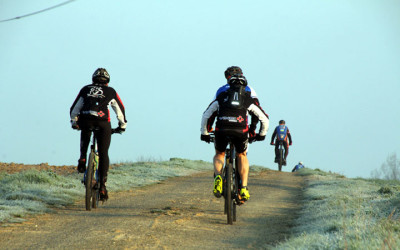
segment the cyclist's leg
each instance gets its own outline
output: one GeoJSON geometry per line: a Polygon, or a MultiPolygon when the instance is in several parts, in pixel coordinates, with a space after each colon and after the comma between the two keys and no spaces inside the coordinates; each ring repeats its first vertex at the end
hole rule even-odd
{"type": "Polygon", "coordinates": [[[225,158],[225,150],[227,146],[227,141],[223,133],[220,133],[216,132],[215,135],[215,149],[216,153],[213,159],[214,171],[214,182],[213,191],[214,195],[218,198],[220,198],[222,194],[223,184],[222,176],[221,176],[225,158]]]}
{"type": "Polygon", "coordinates": [[[249,164],[247,154],[248,139],[246,134],[246,136],[239,136],[234,140],[235,148],[237,153],[236,153],[238,164],[238,168],[239,172],[242,182],[242,187],[240,191],[240,195],[242,196],[242,199],[247,200],[251,197],[250,196],[247,186],[248,184],[249,164]]]}
{"type": "Polygon", "coordinates": [[[87,152],[90,141],[91,133],[92,132],[88,129],[91,123],[90,121],[87,121],[83,119],[80,123],[81,128],[80,147],[80,157],[78,161],[78,163],[77,170],[81,173],[85,172],[86,168],[86,164],[87,152]]]}
{"type": "Polygon", "coordinates": [[[225,152],[221,152],[217,150],[216,149],[216,153],[213,159],[214,171],[214,175],[220,175],[222,171],[224,163],[225,156],[225,152]]]}
{"type": "Polygon", "coordinates": [[[98,149],[99,157],[99,166],[100,188],[101,194],[103,190],[103,198],[107,199],[108,198],[107,191],[105,187],[105,183],[107,182],[107,178],[109,166],[109,157],[108,152],[111,141],[111,124],[106,121],[102,121],[98,123],[100,130],[96,132],[97,138],[98,149]]]}
{"type": "Polygon", "coordinates": [[[215,141],[214,145],[216,153],[213,159],[214,169],[214,174],[216,175],[220,175],[223,168],[225,157],[225,152],[228,142],[224,133],[217,131],[215,134],[215,141]]]}
{"type": "Polygon", "coordinates": [[[244,153],[237,153],[238,165],[239,174],[240,174],[242,182],[242,186],[247,186],[248,180],[249,168],[249,164],[246,152],[242,152],[244,153]]]}
{"type": "Polygon", "coordinates": [[[279,143],[276,139],[275,144],[275,162],[277,163],[278,162],[279,150],[279,143]]]}
{"type": "Polygon", "coordinates": [[[287,140],[286,139],[283,143],[283,144],[285,151],[284,155],[284,159],[285,161],[287,157],[289,152],[289,149],[287,140]]]}

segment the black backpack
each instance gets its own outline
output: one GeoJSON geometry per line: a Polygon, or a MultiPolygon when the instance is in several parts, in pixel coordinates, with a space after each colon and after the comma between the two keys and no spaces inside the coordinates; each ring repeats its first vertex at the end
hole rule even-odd
{"type": "Polygon", "coordinates": [[[245,86],[231,86],[228,90],[220,94],[217,99],[219,103],[219,107],[217,121],[217,128],[222,129],[245,129],[247,126],[247,109],[250,103],[251,98],[250,93],[245,91],[245,86]]]}

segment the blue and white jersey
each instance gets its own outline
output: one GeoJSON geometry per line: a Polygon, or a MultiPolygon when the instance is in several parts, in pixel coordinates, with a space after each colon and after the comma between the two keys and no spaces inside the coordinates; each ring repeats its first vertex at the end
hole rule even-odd
{"type": "MultiPolygon", "coordinates": [[[[227,91],[230,87],[230,86],[231,85],[227,84],[223,86],[218,89],[215,96],[214,95],[213,101],[217,99],[218,96],[222,93],[227,91]]],[[[258,99],[257,96],[256,92],[255,91],[252,87],[248,86],[246,86],[245,90],[246,92],[250,92],[250,96],[254,99],[258,99]]]]}
{"type": "Polygon", "coordinates": [[[302,164],[299,164],[295,166],[292,171],[293,172],[299,171],[300,169],[305,168],[302,164]]]}

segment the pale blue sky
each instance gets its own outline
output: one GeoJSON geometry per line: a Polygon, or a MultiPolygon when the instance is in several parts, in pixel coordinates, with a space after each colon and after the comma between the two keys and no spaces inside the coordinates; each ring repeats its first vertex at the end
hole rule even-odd
{"type": "MultiPolygon", "coordinates": [[[[280,119],[285,119],[295,141],[290,149],[286,171],[290,171],[298,161],[303,161],[307,167],[333,171],[351,177],[369,177],[372,170],[380,167],[390,152],[400,153],[400,97],[400,0],[272,1],[264,0],[254,1],[221,0],[215,1],[133,1],[77,0],[65,6],[22,19],[0,23],[0,91],[2,123],[0,127],[0,161],[33,164],[45,162],[57,165],[75,165],[79,156],[79,133],[70,128],[69,109],[81,87],[91,82],[91,76],[96,67],[105,67],[111,75],[111,85],[117,90],[126,107],[128,125],[126,134],[113,136],[110,152],[111,162],[134,161],[141,157],[168,159],[172,157],[211,161],[214,153],[213,146],[200,141],[200,123],[202,114],[214,95],[217,88],[225,83],[223,72],[229,65],[241,66],[251,86],[256,90],[262,106],[269,115],[271,124],[266,141],[250,145],[249,162],[275,169],[273,147],[268,144],[274,128],[280,119]]],[[[0,21],[27,14],[64,2],[45,0],[0,0],[0,21]]],[[[113,127],[117,123],[113,113],[113,127]]]]}

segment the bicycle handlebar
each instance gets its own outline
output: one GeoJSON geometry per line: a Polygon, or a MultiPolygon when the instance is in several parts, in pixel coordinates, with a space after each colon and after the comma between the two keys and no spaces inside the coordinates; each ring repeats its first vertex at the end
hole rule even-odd
{"type": "MultiPolygon", "coordinates": [[[[209,133],[210,137],[210,142],[215,142],[215,136],[214,132],[211,132],[209,133]]],[[[249,142],[250,144],[257,141],[260,141],[255,138],[257,137],[253,137],[251,140],[249,137],[249,142]]]]}
{"type": "MultiPolygon", "coordinates": [[[[111,129],[111,134],[121,134],[121,131],[120,133],[118,128],[119,127],[111,129]]],[[[100,130],[100,128],[98,127],[90,127],[88,130],[92,132],[100,130]]],[[[77,128],[75,129],[79,131],[83,130],[79,127],[77,128]]]]}

